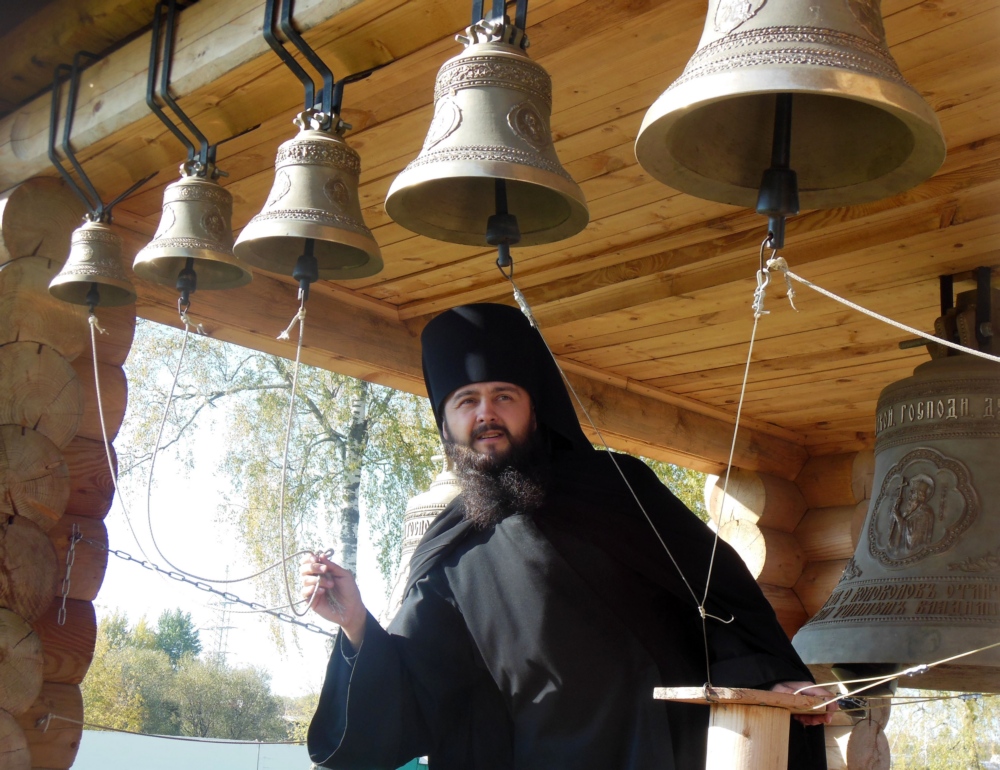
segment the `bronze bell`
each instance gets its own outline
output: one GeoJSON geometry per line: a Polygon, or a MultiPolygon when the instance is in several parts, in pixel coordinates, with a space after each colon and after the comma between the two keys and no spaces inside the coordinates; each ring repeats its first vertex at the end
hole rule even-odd
{"type": "Polygon", "coordinates": [[[88,220],[72,233],[70,252],[63,267],[50,283],[49,291],[56,298],[73,304],[115,306],[128,305],[136,300],[136,292],[122,265],[123,242],[120,236],[106,223],[88,220]]]}
{"type": "MultiPolygon", "coordinates": [[[[917,367],[912,376],[884,388],[877,407],[874,481],[870,506],[855,554],[825,606],[794,636],[793,646],[822,680],[829,665],[842,679],[866,673],[888,675],[983,648],[1000,640],[1000,364],[963,354],[937,358],[917,367]]],[[[953,660],[900,682],[906,688],[1000,692],[1000,646],[953,660]]]]}
{"type": "Polygon", "coordinates": [[[933,110],[903,78],[888,49],[878,0],[710,0],[703,37],[681,76],[654,103],[645,115],[635,146],[637,160],[652,177],[676,189],[701,198],[752,208],[756,204],[763,171],[770,166],[776,94],[792,94],[790,168],[797,173],[800,205],[806,209],[839,207],[888,197],[921,183],[939,168],[945,156],[945,141],[933,110]]]}
{"type": "Polygon", "coordinates": [[[232,216],[232,194],[213,180],[211,173],[198,175],[197,164],[189,161],[181,165],[181,178],[165,188],[160,222],[154,237],[136,256],[133,269],[138,277],[163,285],[174,286],[182,270],[189,267],[197,273],[197,287],[203,289],[227,289],[242,286],[250,282],[252,275],[233,255],[232,216]]]}
{"type": "Polygon", "coordinates": [[[239,235],[234,248],[237,257],[252,266],[277,273],[292,274],[298,258],[310,247],[318,263],[318,277],[325,279],[347,279],[368,277],[381,271],[383,264],[379,247],[363,220],[359,197],[360,157],[344,140],[342,133],[348,126],[334,117],[335,129],[323,129],[322,114],[306,110],[294,120],[301,130],[295,138],[282,144],[277,153],[275,179],[263,210],[252,219],[239,235]]]}
{"type": "Polygon", "coordinates": [[[584,193],[560,164],[552,142],[549,122],[552,100],[550,75],[518,46],[500,40],[510,39],[509,25],[487,20],[466,30],[466,49],[443,65],[436,78],[434,115],[421,151],[393,181],[384,204],[391,219],[410,230],[443,241],[473,245],[486,245],[487,220],[497,212],[495,181],[506,180],[508,212],[517,217],[521,246],[552,242],[581,232],[590,220],[584,193]]]}

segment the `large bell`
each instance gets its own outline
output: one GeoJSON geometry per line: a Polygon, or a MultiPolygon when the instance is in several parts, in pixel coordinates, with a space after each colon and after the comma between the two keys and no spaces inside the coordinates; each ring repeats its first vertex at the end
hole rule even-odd
{"type": "MultiPolygon", "coordinates": [[[[471,42],[460,55],[448,60],[438,72],[435,87],[435,112],[420,154],[394,179],[385,202],[385,210],[394,221],[413,231],[443,241],[473,245],[486,245],[487,220],[497,212],[495,180],[506,180],[507,210],[517,218],[521,246],[546,243],[572,236],[587,226],[589,215],[583,192],[560,164],[550,136],[551,80],[547,72],[515,44],[495,42],[471,42]]],[[[483,32],[470,27],[470,42],[483,32]]]]}
{"type": "Polygon", "coordinates": [[[123,243],[121,238],[108,224],[88,220],[72,233],[70,252],[63,267],[50,283],[49,291],[56,298],[73,304],[115,306],[128,305],[136,300],[135,290],[122,265],[123,243]]]}
{"type": "Polygon", "coordinates": [[[277,154],[275,179],[263,210],[252,219],[239,235],[234,248],[237,257],[252,266],[277,273],[292,274],[299,257],[310,247],[318,265],[318,277],[325,279],[348,279],[368,277],[381,271],[383,264],[379,247],[363,220],[359,197],[360,159],[358,153],[348,146],[339,131],[320,129],[309,123],[310,116],[304,113],[295,120],[301,129],[298,135],[280,146],[277,154]]]}
{"type": "Polygon", "coordinates": [[[672,187],[700,198],[754,208],[764,172],[771,164],[776,94],[792,94],[790,168],[797,173],[800,205],[806,209],[838,207],[887,197],[912,187],[932,175],[943,162],[946,147],[935,112],[903,78],[888,51],[878,0],[711,0],[702,39],[681,76],[649,107],[634,147],[638,161],[651,176],[672,187]]]}
{"type": "Polygon", "coordinates": [[[242,286],[250,282],[252,275],[233,255],[232,216],[232,194],[208,177],[195,175],[190,164],[186,163],[181,168],[182,178],[165,188],[160,224],[152,240],[138,252],[134,262],[134,271],[141,278],[163,285],[174,287],[182,270],[193,269],[197,276],[197,289],[227,289],[242,286]]]}
{"type": "MultiPolygon", "coordinates": [[[[828,666],[848,677],[873,671],[888,674],[984,648],[1000,639],[1000,364],[966,355],[952,355],[921,364],[911,377],[885,387],[877,404],[875,479],[869,511],[853,558],[826,604],[797,634],[792,642],[804,661],[816,670],[828,666]]],[[[902,686],[932,689],[1000,692],[1000,646],[959,658],[901,682],[902,686]]]]}

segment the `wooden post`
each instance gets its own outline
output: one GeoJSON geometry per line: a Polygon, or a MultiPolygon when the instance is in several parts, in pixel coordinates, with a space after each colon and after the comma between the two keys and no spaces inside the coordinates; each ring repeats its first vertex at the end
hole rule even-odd
{"type": "Polygon", "coordinates": [[[654,688],[654,699],[707,705],[711,708],[705,770],[787,770],[789,725],[792,713],[815,713],[814,709],[826,701],[822,697],[740,688],[683,687],[679,688],[654,688]]]}
{"type": "MultiPolygon", "coordinates": [[[[79,685],[90,663],[95,648],[96,620],[93,604],[105,572],[107,553],[88,547],[79,547],[66,600],[66,623],[59,626],[60,588],[74,529],[97,543],[108,543],[103,519],[110,507],[113,490],[98,422],[85,309],[53,299],[47,286],[68,254],[70,231],[79,224],[79,202],[58,180],[45,179],[30,181],[0,196],[0,609],[0,734],[11,755],[0,754],[0,767],[63,770],[73,763],[82,732],[82,702],[79,685]],[[49,713],[64,719],[47,720],[49,713]]],[[[110,433],[115,434],[125,409],[126,385],[121,365],[132,341],[135,306],[108,312],[113,342],[97,349],[110,433]]]]}

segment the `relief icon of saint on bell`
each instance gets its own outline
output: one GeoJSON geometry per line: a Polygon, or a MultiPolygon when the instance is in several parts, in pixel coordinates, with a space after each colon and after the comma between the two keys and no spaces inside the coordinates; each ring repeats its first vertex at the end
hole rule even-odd
{"type": "Polygon", "coordinates": [[[886,473],[874,506],[868,529],[869,552],[885,566],[900,567],[950,549],[978,516],[979,502],[967,467],[960,461],[928,448],[920,448],[907,454],[886,473]]]}

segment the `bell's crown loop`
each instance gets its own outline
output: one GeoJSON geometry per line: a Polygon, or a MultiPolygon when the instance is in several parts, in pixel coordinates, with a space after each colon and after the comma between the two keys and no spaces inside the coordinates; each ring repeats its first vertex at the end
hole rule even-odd
{"type": "Polygon", "coordinates": [[[526,50],[531,44],[524,30],[510,23],[508,18],[501,19],[495,18],[483,19],[466,28],[464,34],[455,35],[456,41],[467,47],[473,45],[485,43],[507,43],[526,50]]]}
{"type": "MultiPolygon", "coordinates": [[[[517,45],[506,41],[473,42],[442,66],[436,78],[434,114],[420,153],[393,181],[385,202],[386,211],[395,222],[417,233],[447,242],[487,246],[486,232],[489,218],[497,213],[496,182],[504,179],[509,213],[516,217],[523,246],[547,243],[574,235],[584,228],[590,218],[583,192],[562,166],[554,149],[550,126],[552,90],[550,75],[517,45]]],[[[481,22],[469,30],[512,29],[509,25],[481,22]]]]}
{"type": "Polygon", "coordinates": [[[128,305],[136,300],[136,292],[122,265],[122,238],[106,223],[93,220],[88,216],[83,224],[72,233],[70,252],[63,267],[50,283],[49,291],[56,298],[73,304],[93,306],[91,291],[96,286],[99,293],[99,304],[106,306],[128,305]]]}
{"type": "Polygon", "coordinates": [[[803,209],[836,207],[880,199],[906,190],[932,175],[944,161],[945,143],[935,112],[901,74],[887,47],[878,0],[820,0],[808,4],[793,0],[710,0],[704,31],[698,47],[679,78],[654,102],[645,116],[634,147],[638,161],[652,177],[676,189],[705,199],[754,208],[763,172],[769,167],[776,97],[780,94],[792,94],[790,168],[797,174],[800,202],[803,209]]]}

